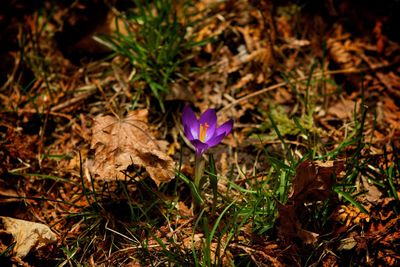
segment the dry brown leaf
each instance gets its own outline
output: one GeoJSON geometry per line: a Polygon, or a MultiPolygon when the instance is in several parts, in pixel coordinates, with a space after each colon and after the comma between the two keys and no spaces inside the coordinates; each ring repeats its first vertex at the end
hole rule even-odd
{"type": "Polygon", "coordinates": [[[289,197],[289,199],[294,201],[298,203],[302,202],[306,200],[311,201],[325,200],[329,195],[331,191],[332,186],[335,181],[335,177],[334,174],[337,175],[344,169],[343,162],[339,161],[329,161],[325,162],[317,161],[305,161],[298,166],[296,171],[296,175],[293,180],[293,190],[289,197]]]}
{"type": "Polygon", "coordinates": [[[291,240],[295,238],[299,238],[306,244],[314,244],[317,240],[318,234],[304,229],[301,223],[298,215],[299,211],[297,207],[293,204],[288,204],[284,205],[278,204],[279,217],[278,218],[278,234],[282,239],[291,240]]]}
{"type": "Polygon", "coordinates": [[[193,247],[196,249],[201,249],[202,243],[204,239],[204,235],[202,233],[198,233],[191,236],[189,236],[185,238],[182,242],[184,248],[187,249],[192,249],[193,247]]]}
{"type": "Polygon", "coordinates": [[[299,238],[306,244],[314,244],[317,240],[318,234],[304,229],[300,220],[303,215],[305,209],[303,203],[309,201],[318,201],[325,200],[329,195],[331,191],[331,188],[335,181],[335,177],[334,174],[338,175],[344,168],[343,162],[339,161],[328,161],[324,162],[320,161],[305,161],[298,166],[296,170],[296,175],[293,180],[293,188],[288,200],[288,203],[284,205],[278,204],[279,217],[278,220],[279,224],[278,229],[279,235],[284,239],[290,240],[294,238],[299,238]]]}
{"type": "Polygon", "coordinates": [[[158,185],[162,182],[167,182],[174,178],[174,163],[171,158],[167,156],[165,146],[163,141],[159,141],[154,138],[148,129],[147,120],[148,110],[137,110],[129,113],[126,118],[121,119],[111,116],[100,116],[95,119],[91,145],[91,149],[95,150],[94,160],[91,168],[92,178],[106,180],[115,179],[124,179],[126,174],[122,173],[127,170],[128,166],[133,165],[144,167],[154,182],[158,185]]]}
{"type": "Polygon", "coordinates": [[[365,195],[365,197],[368,201],[372,203],[376,203],[381,198],[382,194],[380,191],[374,184],[370,183],[369,182],[367,178],[363,176],[361,176],[362,185],[367,191],[365,195]]]}
{"type": "Polygon", "coordinates": [[[335,28],[334,36],[328,38],[327,44],[328,48],[329,54],[334,62],[338,63],[340,65],[345,69],[350,68],[358,67],[362,60],[357,56],[363,53],[362,47],[361,49],[359,42],[350,40],[350,33],[343,33],[343,29],[342,25],[338,24],[335,28]]]}
{"type": "MultiPolygon", "coordinates": [[[[355,112],[354,108],[355,104],[355,102],[351,100],[343,99],[332,106],[328,109],[327,113],[336,117],[340,119],[345,119],[352,118],[354,112],[355,112]]],[[[356,113],[358,111],[360,107],[360,103],[357,103],[356,109],[356,113]]]]}
{"type": "Polygon", "coordinates": [[[57,239],[55,234],[51,231],[49,227],[43,224],[7,217],[0,216],[0,237],[7,235],[12,235],[12,242],[16,242],[13,251],[15,254],[15,256],[22,259],[30,252],[32,248],[38,249],[51,243],[54,243],[57,239]]]}
{"type": "Polygon", "coordinates": [[[183,201],[179,201],[177,205],[177,208],[180,216],[186,217],[193,216],[193,209],[189,208],[183,201]]]}
{"type": "Polygon", "coordinates": [[[233,256],[229,249],[225,249],[223,248],[225,244],[219,245],[218,243],[214,242],[210,244],[210,250],[211,262],[213,266],[222,265],[220,266],[233,267],[234,265],[233,256]]]}

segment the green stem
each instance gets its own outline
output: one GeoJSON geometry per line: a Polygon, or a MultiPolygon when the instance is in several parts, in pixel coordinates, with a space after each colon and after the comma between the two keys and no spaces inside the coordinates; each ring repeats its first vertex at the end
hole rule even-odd
{"type": "Polygon", "coordinates": [[[194,181],[195,185],[197,188],[199,192],[201,192],[200,183],[202,177],[204,172],[204,161],[202,158],[202,156],[196,153],[195,158],[195,177],[194,181]]]}

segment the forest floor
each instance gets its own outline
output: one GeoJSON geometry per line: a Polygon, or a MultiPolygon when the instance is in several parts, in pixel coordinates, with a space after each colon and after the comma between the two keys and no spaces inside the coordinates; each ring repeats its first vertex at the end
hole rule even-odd
{"type": "Polygon", "coordinates": [[[256,1],[176,0],[131,1],[69,0],[55,4],[51,1],[9,1],[0,3],[0,207],[0,266],[400,266],[400,68],[399,1],[393,0],[382,3],[375,1],[256,1]],[[202,159],[205,170],[199,185],[195,181],[195,150],[184,131],[182,123],[182,109],[189,105],[199,116],[209,108],[216,109],[219,125],[232,118],[234,128],[218,145],[207,150],[202,159]]]}

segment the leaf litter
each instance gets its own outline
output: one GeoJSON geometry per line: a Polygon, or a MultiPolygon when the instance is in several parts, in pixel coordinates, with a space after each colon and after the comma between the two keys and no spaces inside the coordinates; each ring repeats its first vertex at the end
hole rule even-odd
{"type": "Polygon", "coordinates": [[[99,116],[94,119],[94,124],[92,129],[92,133],[91,147],[94,151],[94,158],[92,163],[89,168],[94,179],[107,180],[125,180],[128,174],[128,167],[132,165],[136,167],[144,167],[153,181],[158,185],[163,182],[167,182],[173,179],[175,174],[175,169],[173,160],[166,154],[166,145],[164,141],[156,140],[149,130],[147,123],[148,110],[136,110],[128,113],[127,117],[120,119],[110,115],[104,116],[99,116]]]}
{"type": "MultiPolygon", "coordinates": [[[[183,161],[181,172],[190,178],[192,174],[190,153],[179,142],[179,126],[172,124],[171,114],[179,114],[182,106],[190,102],[201,110],[216,107],[222,120],[235,117],[235,133],[214,151],[220,177],[217,216],[228,200],[241,199],[235,209],[254,212],[247,223],[236,221],[232,228],[228,220],[242,214],[230,210],[216,229],[215,238],[211,242],[210,253],[226,257],[219,262],[227,266],[233,263],[263,266],[336,266],[351,262],[365,266],[397,266],[399,262],[398,169],[399,125],[399,49],[397,31],[393,36],[393,16],[379,13],[397,0],[375,9],[369,2],[362,5],[349,1],[321,3],[315,1],[313,8],[303,8],[292,1],[201,1],[192,4],[199,23],[191,25],[190,32],[206,45],[195,47],[180,77],[175,77],[165,116],[153,108],[150,96],[134,78],[138,70],[125,58],[116,55],[112,60],[86,61],[98,58],[104,49],[96,51],[94,32],[109,33],[116,26],[114,18],[124,14],[123,4],[109,10],[102,5],[99,16],[90,3],[63,4],[54,8],[45,3],[41,10],[17,6],[29,23],[21,23],[19,16],[0,16],[9,24],[2,47],[7,48],[0,74],[4,84],[0,89],[1,112],[0,131],[0,156],[6,159],[0,163],[0,184],[1,214],[45,223],[58,233],[57,257],[34,255],[36,262],[59,264],[54,258],[63,257],[61,265],[147,266],[176,260],[175,264],[193,264],[193,251],[201,258],[206,232],[194,224],[196,220],[187,187],[175,179],[173,162],[183,161]],[[271,155],[283,156],[288,148],[294,151],[295,157],[304,159],[307,148],[320,156],[332,149],[340,148],[345,143],[346,147],[337,154],[327,156],[323,162],[311,158],[290,171],[288,200],[278,204],[261,202],[275,189],[267,186],[254,191],[254,184],[269,182],[278,177],[271,170],[271,155]],[[273,117],[287,147],[283,147],[277,135],[272,140],[260,141],[260,137],[274,133],[267,116],[283,106],[285,121],[273,117]],[[335,184],[345,191],[348,180],[355,190],[348,193],[367,210],[368,215],[331,191],[335,184]],[[113,110],[147,109],[153,115],[149,121],[137,114],[119,118],[108,115],[113,110]],[[79,155],[90,163],[94,189],[85,181],[81,181],[81,161],[79,155]],[[274,220],[277,215],[279,220],[262,235],[257,232],[257,218],[274,220]],[[136,172],[143,169],[158,187],[149,186],[136,172]],[[364,128],[359,128],[360,111],[367,110],[364,128]],[[278,206],[277,212],[263,212],[269,205],[278,206]],[[375,172],[365,171],[363,164],[378,167],[375,172]],[[229,242],[225,243],[226,234],[219,232],[232,229],[229,242]],[[171,134],[174,143],[166,154],[166,141],[171,142],[171,134]],[[257,193],[263,196],[255,201],[249,197],[257,193]],[[339,172],[342,162],[346,171],[345,175],[339,172]],[[325,203],[329,204],[322,214],[318,213],[325,203]],[[217,245],[221,236],[224,252],[217,245]],[[283,131],[285,123],[294,131],[283,131]],[[155,124],[158,132],[148,130],[155,124]],[[23,45],[16,50],[15,41],[23,45]],[[293,118],[299,118],[300,129],[293,118]]],[[[210,225],[216,218],[209,216],[210,225]]]]}

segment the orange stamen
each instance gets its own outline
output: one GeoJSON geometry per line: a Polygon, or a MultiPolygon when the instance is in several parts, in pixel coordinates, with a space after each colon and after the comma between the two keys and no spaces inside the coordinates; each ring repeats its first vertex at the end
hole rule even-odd
{"type": "Polygon", "coordinates": [[[200,123],[199,136],[200,141],[204,142],[206,137],[207,130],[209,126],[208,123],[204,123],[204,124],[205,125],[201,124],[200,123]]]}

